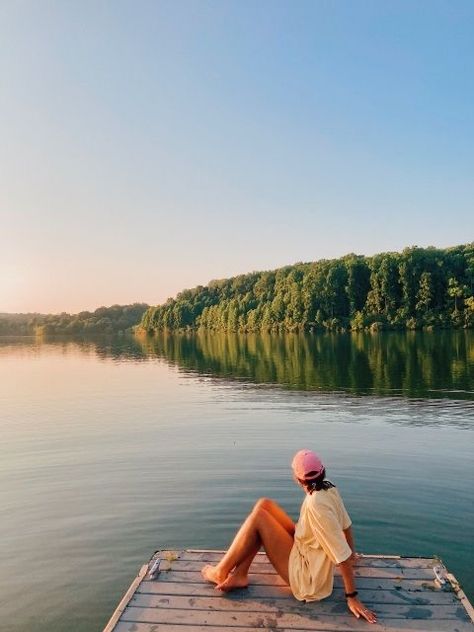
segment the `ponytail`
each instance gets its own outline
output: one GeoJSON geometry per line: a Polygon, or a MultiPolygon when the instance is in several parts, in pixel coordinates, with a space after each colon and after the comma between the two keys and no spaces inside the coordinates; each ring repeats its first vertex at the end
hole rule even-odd
{"type": "MultiPolygon", "coordinates": [[[[317,476],[313,478],[309,479],[300,480],[300,482],[309,494],[311,494],[315,491],[327,490],[331,488],[335,487],[335,485],[329,481],[325,479],[326,473],[324,468],[321,473],[317,476]]],[[[311,473],[308,474],[311,475],[311,473]]]]}

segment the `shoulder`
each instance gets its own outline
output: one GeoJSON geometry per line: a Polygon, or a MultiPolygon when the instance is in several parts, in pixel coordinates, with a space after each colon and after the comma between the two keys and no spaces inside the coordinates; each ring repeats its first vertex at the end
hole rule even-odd
{"type": "Polygon", "coordinates": [[[333,511],[342,501],[339,493],[336,487],[329,488],[331,489],[317,491],[310,495],[308,503],[313,510],[319,513],[325,513],[329,511],[333,511]]]}

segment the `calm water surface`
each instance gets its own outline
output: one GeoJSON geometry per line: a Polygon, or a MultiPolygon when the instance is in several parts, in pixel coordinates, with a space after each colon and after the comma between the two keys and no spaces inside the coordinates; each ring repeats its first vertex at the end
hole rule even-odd
{"type": "Polygon", "coordinates": [[[467,332],[434,334],[393,334],[381,336],[174,336],[142,341],[128,338],[87,341],[0,340],[0,508],[0,628],[13,632],[100,631],[141,564],[158,548],[224,547],[255,499],[263,495],[274,497],[296,518],[302,495],[292,482],[289,464],[293,453],[302,447],[314,448],[324,457],[330,478],[338,484],[354,523],[359,551],[415,555],[441,555],[472,597],[474,592],[473,524],[474,336],[467,332]]]}

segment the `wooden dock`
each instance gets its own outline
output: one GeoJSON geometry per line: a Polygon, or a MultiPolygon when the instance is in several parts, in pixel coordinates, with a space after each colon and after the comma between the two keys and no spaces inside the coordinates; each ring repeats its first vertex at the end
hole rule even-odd
{"type": "Polygon", "coordinates": [[[106,626],[103,632],[259,632],[264,629],[280,632],[355,632],[359,631],[388,632],[474,632],[474,610],[454,577],[438,559],[373,555],[363,556],[355,567],[356,582],[361,600],[378,614],[378,622],[373,624],[357,619],[347,611],[341,577],[336,573],[335,588],[331,597],[319,602],[301,603],[292,596],[288,587],[276,574],[265,554],[259,552],[251,568],[251,584],[248,588],[223,595],[201,579],[200,570],[204,564],[219,560],[223,552],[187,550],[183,551],[157,551],[148,564],[143,566],[106,626]]]}

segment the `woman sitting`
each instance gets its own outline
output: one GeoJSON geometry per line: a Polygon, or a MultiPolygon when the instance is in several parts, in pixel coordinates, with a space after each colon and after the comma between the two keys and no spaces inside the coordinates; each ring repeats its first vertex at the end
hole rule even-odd
{"type": "Polygon", "coordinates": [[[325,468],[317,455],[309,450],[301,450],[293,458],[292,467],[295,480],[307,492],[301,507],[299,519],[296,524],[276,502],[265,498],[259,500],[239,530],[227,552],[216,566],[207,565],[202,570],[203,577],[208,581],[215,583],[218,590],[227,591],[248,586],[248,572],[254,558],[262,546],[275,570],[290,587],[294,596],[301,601],[314,601],[324,599],[332,593],[334,580],[334,567],[339,566],[343,579],[348,608],[358,618],[362,617],[371,623],[376,623],[376,615],[358,599],[352,564],[355,559],[355,551],[350,518],[345,508],[341,497],[335,486],[325,478],[325,468]]]}

